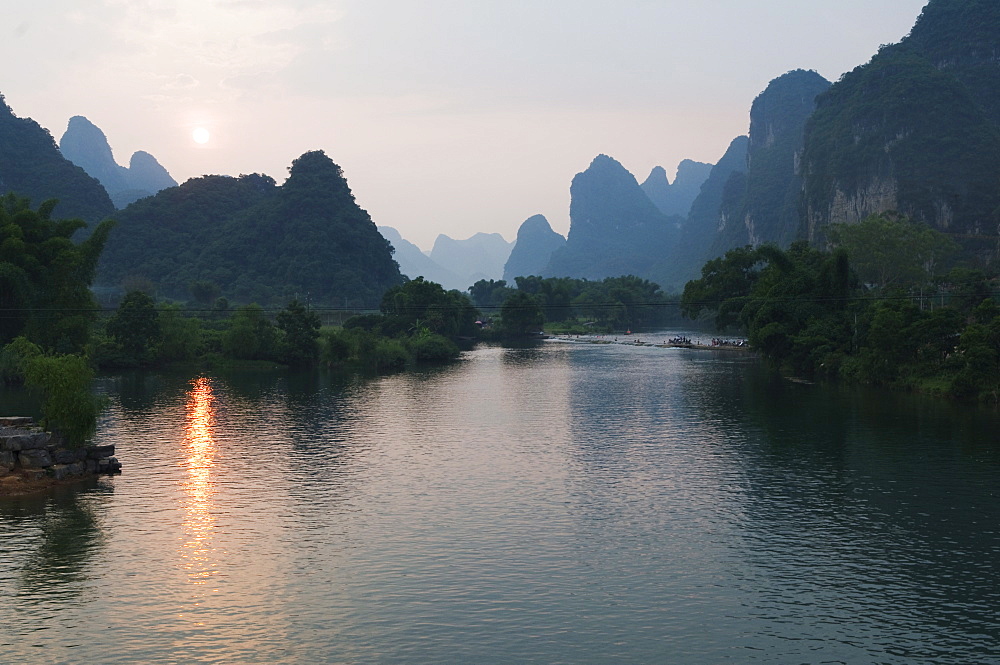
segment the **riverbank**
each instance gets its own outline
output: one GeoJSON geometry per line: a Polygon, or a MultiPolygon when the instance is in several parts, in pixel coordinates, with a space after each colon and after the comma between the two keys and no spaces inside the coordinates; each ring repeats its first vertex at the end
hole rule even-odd
{"type": "Polygon", "coordinates": [[[32,417],[0,417],[0,496],[18,496],[42,491],[60,485],[71,484],[81,479],[99,475],[120,473],[121,465],[114,456],[115,445],[67,447],[61,437],[36,427],[32,417]]]}
{"type": "Polygon", "coordinates": [[[645,346],[659,348],[674,348],[698,350],[750,352],[754,350],[744,343],[707,344],[700,340],[694,340],[690,342],[674,342],[664,339],[658,340],[654,337],[639,335],[549,335],[547,339],[559,342],[597,344],[612,344],[632,346],[645,346]]]}

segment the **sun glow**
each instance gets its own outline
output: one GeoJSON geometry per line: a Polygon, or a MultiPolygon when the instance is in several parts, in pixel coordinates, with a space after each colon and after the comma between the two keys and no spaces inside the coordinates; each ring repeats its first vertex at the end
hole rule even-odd
{"type": "Polygon", "coordinates": [[[206,128],[202,127],[196,127],[192,132],[192,138],[196,143],[201,144],[206,144],[210,139],[210,133],[206,128]]]}

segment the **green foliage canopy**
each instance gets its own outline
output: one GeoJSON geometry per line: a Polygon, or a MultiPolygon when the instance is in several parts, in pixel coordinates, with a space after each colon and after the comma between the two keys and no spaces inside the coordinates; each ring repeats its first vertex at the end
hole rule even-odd
{"type": "Polygon", "coordinates": [[[90,293],[89,288],[102,247],[114,223],[110,221],[102,222],[84,242],[77,244],[70,239],[74,232],[86,225],[80,220],[52,220],[51,215],[55,201],[44,202],[36,211],[30,210],[28,200],[9,194],[0,200],[0,308],[4,315],[0,319],[0,342],[5,343],[22,334],[44,348],[61,352],[74,352],[82,349],[88,338],[90,325],[96,313],[96,306],[90,293]]]}
{"type": "Polygon", "coordinates": [[[424,327],[431,332],[447,336],[474,336],[478,329],[475,322],[479,317],[479,313],[466,296],[455,290],[447,291],[440,285],[418,277],[386,291],[382,298],[381,307],[383,314],[392,319],[390,330],[406,332],[416,332],[419,328],[424,327]]]}
{"type": "Polygon", "coordinates": [[[282,332],[279,348],[280,359],[287,364],[295,366],[307,365],[316,361],[319,351],[318,340],[321,321],[315,313],[306,309],[298,300],[293,300],[276,317],[277,328],[282,332]]]}
{"type": "Polygon", "coordinates": [[[103,406],[103,401],[91,392],[93,373],[85,357],[74,355],[45,356],[40,355],[25,360],[24,367],[26,386],[41,393],[43,397],[43,426],[62,435],[69,446],[81,446],[92,437],[96,429],[97,418],[103,406]]]}
{"type": "Polygon", "coordinates": [[[151,361],[155,355],[157,347],[164,337],[160,324],[159,315],[152,297],[140,291],[134,291],[127,294],[112,317],[107,322],[106,331],[120,346],[123,352],[138,364],[145,364],[151,361]]]}
{"type": "Polygon", "coordinates": [[[843,248],[851,258],[852,265],[863,282],[873,284],[880,290],[899,284],[929,283],[937,271],[958,252],[958,245],[945,235],[923,224],[919,224],[892,214],[871,215],[858,224],[840,224],[831,226],[828,233],[830,240],[834,246],[843,248]]]}

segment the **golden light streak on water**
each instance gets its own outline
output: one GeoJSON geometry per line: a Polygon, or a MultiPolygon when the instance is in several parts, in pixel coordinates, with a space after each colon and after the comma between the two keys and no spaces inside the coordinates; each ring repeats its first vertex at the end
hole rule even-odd
{"type": "Polygon", "coordinates": [[[210,380],[203,377],[192,381],[192,387],[188,394],[184,443],[187,456],[185,463],[188,475],[182,486],[185,492],[184,540],[180,554],[191,582],[200,585],[208,584],[219,572],[213,542],[215,519],[213,514],[215,489],[213,473],[216,449],[213,433],[214,427],[214,396],[210,380]]]}

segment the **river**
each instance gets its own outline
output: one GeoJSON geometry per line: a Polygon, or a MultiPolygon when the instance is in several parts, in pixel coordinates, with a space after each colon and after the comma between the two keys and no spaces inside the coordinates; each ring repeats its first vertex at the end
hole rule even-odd
{"type": "Polygon", "coordinates": [[[0,663],[397,663],[418,664],[998,663],[1000,657],[1000,420],[996,414],[916,397],[791,382],[769,374],[749,353],[548,341],[530,349],[478,348],[453,365],[376,378],[310,374],[131,375],[100,380],[111,403],[99,426],[98,443],[115,443],[124,473],[39,497],[0,499],[0,663]]]}

